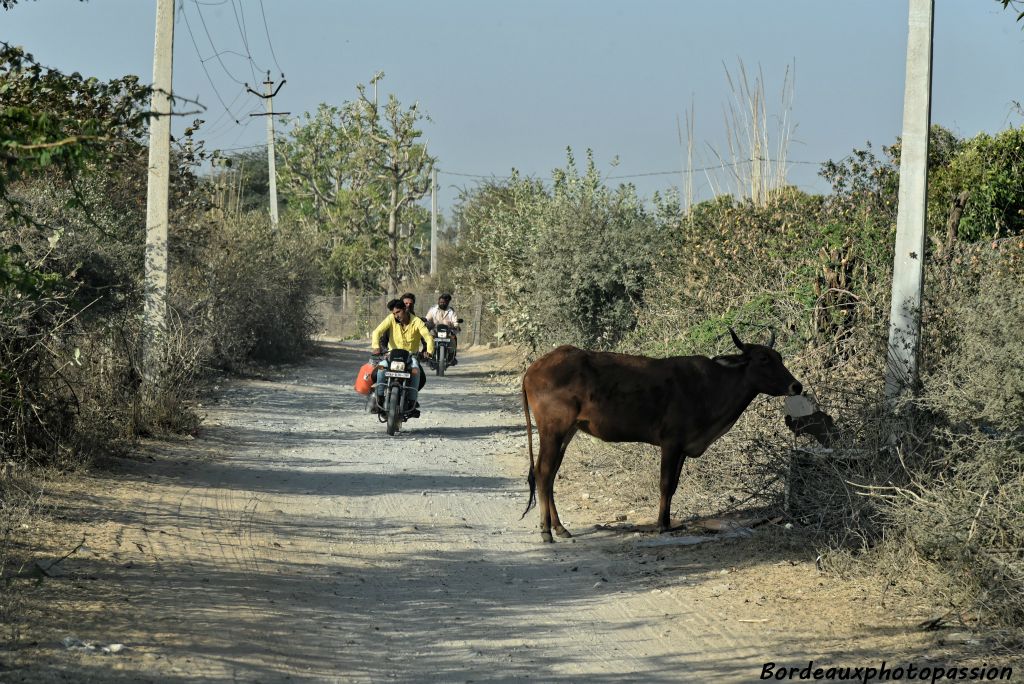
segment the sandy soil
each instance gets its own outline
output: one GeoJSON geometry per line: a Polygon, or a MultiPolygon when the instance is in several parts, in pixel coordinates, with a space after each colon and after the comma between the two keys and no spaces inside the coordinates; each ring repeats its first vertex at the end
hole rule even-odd
{"type": "Polygon", "coordinates": [[[512,356],[500,350],[467,351],[445,379],[431,376],[422,394],[423,416],[391,439],[349,386],[366,353],[353,343],[326,343],[322,355],[273,379],[224,382],[204,408],[206,419],[196,439],[149,444],[109,469],[63,482],[49,493],[50,517],[19,541],[44,566],[84,542],[84,546],[52,568],[50,578],[13,580],[6,589],[20,594],[23,619],[7,628],[19,637],[0,654],[0,681],[503,681],[757,681],[765,664],[863,667],[912,662],[921,666],[982,661],[970,633],[924,632],[916,626],[937,608],[915,603],[873,580],[844,581],[816,570],[813,549],[801,546],[785,528],[765,526],[752,536],[688,546],[671,545],[633,520],[652,521],[656,510],[644,502],[633,512],[604,508],[593,484],[571,466],[555,488],[577,538],[541,545],[536,511],[520,521],[527,494],[525,436],[512,356]],[[115,654],[64,646],[65,638],[126,648],[115,654]]]}

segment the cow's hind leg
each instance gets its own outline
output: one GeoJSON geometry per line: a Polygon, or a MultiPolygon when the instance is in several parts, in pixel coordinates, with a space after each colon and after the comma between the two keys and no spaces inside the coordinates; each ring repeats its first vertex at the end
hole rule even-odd
{"type": "Polygon", "coordinates": [[[540,451],[536,466],[536,479],[538,507],[541,517],[541,529],[542,541],[550,543],[554,541],[551,534],[552,518],[557,521],[557,512],[552,516],[554,510],[553,499],[553,483],[560,458],[560,447],[563,437],[562,433],[537,426],[540,434],[540,451]]]}
{"type": "Polygon", "coordinates": [[[567,448],[570,442],[576,434],[578,428],[574,427],[562,438],[557,458],[552,467],[551,482],[551,489],[548,494],[548,503],[550,511],[550,519],[552,528],[557,536],[565,538],[571,538],[572,534],[563,526],[559,518],[555,502],[553,491],[554,481],[563,459],[567,448]]]}
{"type": "Polygon", "coordinates": [[[667,532],[671,526],[671,502],[678,485],[682,467],[685,459],[682,449],[672,446],[662,445],[661,450],[660,499],[658,518],[658,526],[659,532],[667,532]]]}

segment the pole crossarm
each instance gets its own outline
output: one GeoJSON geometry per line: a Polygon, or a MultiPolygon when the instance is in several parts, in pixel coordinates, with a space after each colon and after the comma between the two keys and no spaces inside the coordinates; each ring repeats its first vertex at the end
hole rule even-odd
{"type": "MultiPolygon", "coordinates": [[[[283,79],[271,93],[261,93],[252,89],[246,82],[245,86],[246,90],[250,93],[262,99],[270,99],[276,96],[279,91],[287,81],[283,79]]],[[[273,81],[268,80],[263,82],[266,85],[272,85],[273,81]]]]}

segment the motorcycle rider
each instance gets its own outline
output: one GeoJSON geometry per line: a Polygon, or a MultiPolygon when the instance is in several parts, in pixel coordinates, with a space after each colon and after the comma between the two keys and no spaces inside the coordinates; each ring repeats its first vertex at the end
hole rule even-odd
{"type": "MultiPolygon", "coordinates": [[[[426,384],[426,378],[419,365],[417,357],[421,342],[425,342],[427,347],[425,358],[429,359],[434,351],[433,337],[421,319],[410,314],[404,302],[400,299],[393,299],[388,304],[389,315],[377,326],[372,335],[372,352],[375,356],[381,354],[381,335],[388,332],[388,350],[403,349],[410,353],[411,372],[414,377],[418,376],[418,383],[412,383],[408,392],[409,401],[417,406],[418,391],[426,384]]],[[[383,358],[378,365],[376,390],[378,405],[383,405],[384,391],[387,382],[383,373],[387,368],[387,359],[383,358]]],[[[413,412],[413,417],[418,417],[418,410],[413,412]]]]}
{"type": "Polygon", "coordinates": [[[432,331],[439,325],[447,325],[452,332],[450,334],[451,343],[450,347],[452,356],[451,365],[457,365],[457,360],[455,356],[457,348],[457,337],[454,333],[461,330],[455,310],[449,306],[453,295],[449,293],[442,293],[438,299],[438,303],[429,309],[425,317],[425,321],[428,328],[432,331]]]}

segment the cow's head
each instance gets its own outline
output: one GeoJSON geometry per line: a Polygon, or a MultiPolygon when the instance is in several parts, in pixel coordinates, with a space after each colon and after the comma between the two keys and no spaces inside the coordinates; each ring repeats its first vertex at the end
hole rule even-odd
{"type": "Polygon", "coordinates": [[[725,367],[745,369],[745,375],[757,392],[774,396],[795,395],[802,393],[802,386],[784,365],[781,356],[774,348],[775,337],[773,331],[767,345],[743,343],[730,327],[730,333],[735,346],[742,352],[739,354],[714,357],[715,362],[725,367]]]}

